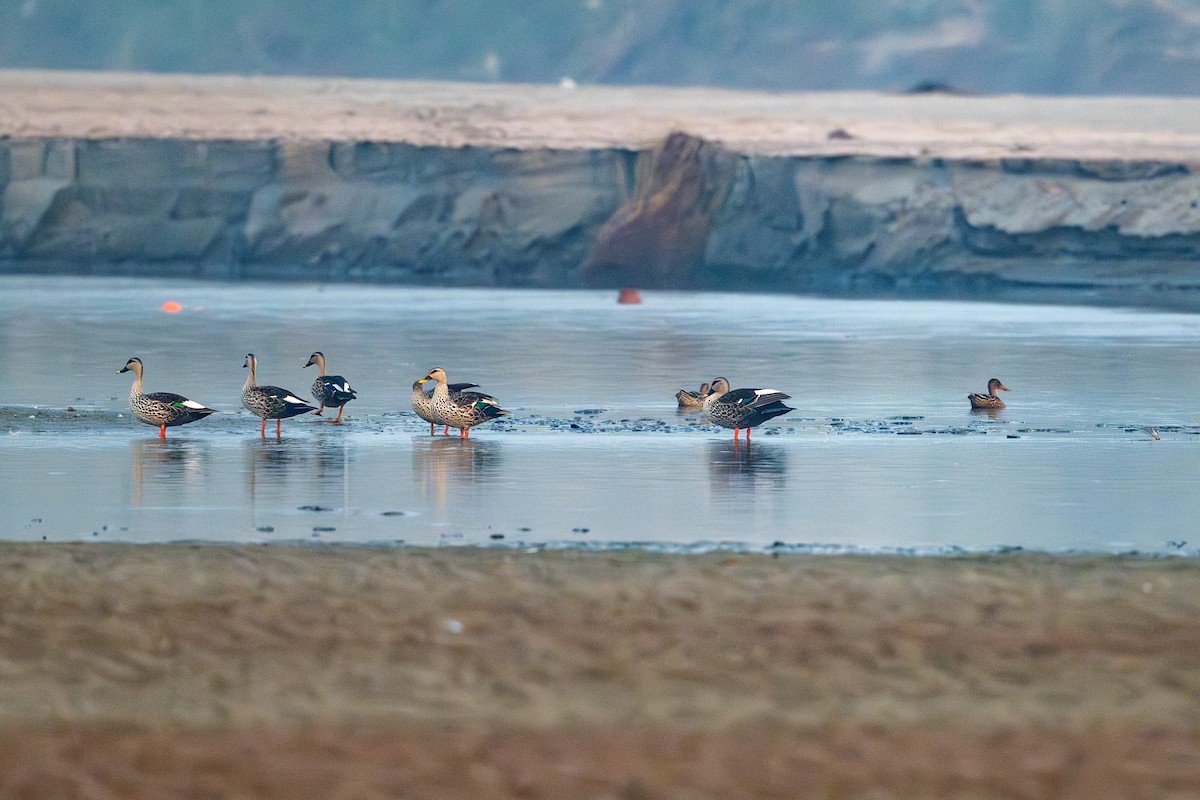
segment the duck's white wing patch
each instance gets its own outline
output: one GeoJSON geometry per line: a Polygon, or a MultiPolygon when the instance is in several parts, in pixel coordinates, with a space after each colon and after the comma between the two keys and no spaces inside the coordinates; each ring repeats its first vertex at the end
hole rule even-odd
{"type": "Polygon", "coordinates": [[[203,404],[190,400],[183,400],[182,405],[190,409],[200,410],[206,408],[203,404]]]}
{"type": "Polygon", "coordinates": [[[306,401],[300,399],[296,397],[291,395],[287,395],[284,399],[285,402],[298,404],[307,405],[306,401]]]}
{"type": "Polygon", "coordinates": [[[342,390],[342,391],[346,392],[350,392],[352,391],[350,386],[348,382],[343,385],[342,390]]]}
{"type": "Polygon", "coordinates": [[[779,390],[775,389],[754,389],[756,396],[761,396],[765,394],[770,394],[783,393],[779,390]]]}

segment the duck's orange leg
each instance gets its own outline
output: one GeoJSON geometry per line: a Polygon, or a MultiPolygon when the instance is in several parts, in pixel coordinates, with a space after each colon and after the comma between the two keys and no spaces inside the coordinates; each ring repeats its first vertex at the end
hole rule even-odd
{"type": "Polygon", "coordinates": [[[322,413],[325,407],[324,403],[322,403],[319,409],[315,412],[313,412],[317,415],[322,415],[322,413]]]}
{"type": "Polygon", "coordinates": [[[340,423],[340,420],[344,411],[344,404],[339,410],[337,417],[332,421],[335,423],[340,423]]]}
{"type": "Polygon", "coordinates": [[[433,436],[435,435],[435,424],[431,422],[430,425],[430,435],[433,436]]]}
{"type": "Polygon", "coordinates": [[[263,417],[261,425],[261,430],[260,430],[262,438],[266,439],[265,438],[266,423],[267,419],[263,417]]]}
{"type": "Polygon", "coordinates": [[[277,438],[281,436],[281,429],[282,419],[277,419],[277,438]]]}
{"type": "Polygon", "coordinates": [[[448,435],[449,427],[448,425],[444,427],[443,435],[448,435]]]}
{"type": "Polygon", "coordinates": [[[465,439],[469,439],[469,428],[464,427],[460,431],[460,438],[465,439]]]}
{"type": "Polygon", "coordinates": [[[162,439],[166,439],[166,430],[165,432],[166,424],[160,425],[159,438],[162,439]]]}

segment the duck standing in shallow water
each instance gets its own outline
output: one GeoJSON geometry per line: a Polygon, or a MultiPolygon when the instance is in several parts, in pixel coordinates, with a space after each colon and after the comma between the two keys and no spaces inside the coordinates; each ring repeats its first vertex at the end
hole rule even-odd
{"type": "Polygon", "coordinates": [[[679,409],[692,409],[699,410],[703,409],[704,402],[711,386],[707,383],[703,383],[696,392],[685,389],[680,389],[675,396],[677,400],[679,409]]]}
{"type": "Polygon", "coordinates": [[[311,390],[313,396],[322,406],[314,413],[321,415],[325,407],[338,408],[338,415],[332,422],[339,423],[346,404],[356,398],[356,393],[342,375],[326,375],[326,363],[324,354],[318,351],[311,354],[304,368],[314,365],[318,365],[319,375],[312,385],[311,390]]]}
{"type": "Polygon", "coordinates": [[[430,381],[437,382],[430,400],[430,408],[434,423],[460,429],[460,438],[469,438],[469,429],[474,426],[510,413],[500,407],[494,397],[485,394],[469,391],[451,391],[446,381],[446,375],[442,369],[435,368],[419,381],[418,386],[430,381]]]}
{"type": "Polygon", "coordinates": [[[768,420],[795,410],[781,402],[791,396],[774,389],[755,389],[747,388],[731,390],[727,380],[722,377],[714,380],[704,403],[704,411],[709,421],[717,425],[734,430],[736,443],[741,429],[746,429],[746,442],[750,442],[750,429],[768,420]]]}
{"type": "Polygon", "coordinates": [[[996,393],[999,391],[1009,391],[998,378],[991,378],[988,383],[987,394],[980,394],[974,393],[967,395],[973,409],[1001,409],[1005,408],[1005,404],[996,393]]]}
{"type": "Polygon", "coordinates": [[[265,438],[266,423],[268,419],[277,419],[277,436],[281,435],[281,423],[283,419],[317,410],[290,392],[277,386],[260,386],[256,384],[256,357],[252,354],[247,354],[243,368],[249,368],[250,372],[242,391],[242,402],[244,407],[252,413],[262,418],[261,435],[265,438]]]}
{"type": "MultiPolygon", "coordinates": [[[[412,386],[411,407],[418,417],[430,423],[430,436],[435,435],[435,428],[438,422],[433,416],[432,407],[432,390],[428,393],[424,391],[423,382],[419,380],[414,382],[412,386]]],[[[451,394],[479,386],[478,384],[470,383],[448,384],[448,389],[451,394]]],[[[444,430],[444,434],[448,434],[449,426],[447,425],[444,430]]]]}
{"type": "Polygon", "coordinates": [[[131,411],[137,419],[147,424],[159,426],[159,438],[166,439],[166,428],[190,423],[202,419],[216,411],[180,395],[167,392],[143,393],[143,364],[140,358],[133,357],[116,373],[133,372],[135,376],[129,399],[131,411]]]}

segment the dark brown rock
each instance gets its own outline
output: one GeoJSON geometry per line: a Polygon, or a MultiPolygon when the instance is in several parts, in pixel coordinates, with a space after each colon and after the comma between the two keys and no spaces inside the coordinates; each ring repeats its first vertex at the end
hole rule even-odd
{"type": "Polygon", "coordinates": [[[720,208],[732,180],[734,159],[718,146],[682,133],[674,133],[652,151],[639,155],[634,196],[619,208],[600,230],[589,256],[581,271],[581,278],[586,285],[616,288],[631,286],[646,288],[694,286],[696,272],[702,264],[715,213],[720,208]]]}

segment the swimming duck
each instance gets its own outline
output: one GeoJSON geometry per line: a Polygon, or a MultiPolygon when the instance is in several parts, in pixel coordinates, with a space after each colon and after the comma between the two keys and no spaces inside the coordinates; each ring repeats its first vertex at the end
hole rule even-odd
{"type": "Polygon", "coordinates": [[[270,419],[277,419],[277,436],[281,434],[281,423],[283,419],[317,410],[287,390],[274,386],[260,386],[256,384],[256,357],[252,354],[247,354],[243,368],[249,368],[250,372],[242,391],[242,402],[244,407],[252,413],[262,418],[261,434],[265,439],[266,421],[270,419]]]}
{"type": "Polygon", "coordinates": [[[1001,409],[1005,408],[1005,404],[997,395],[997,391],[1009,391],[998,378],[991,378],[988,383],[987,394],[978,394],[974,393],[967,395],[973,409],[1001,409]]]}
{"type": "Polygon", "coordinates": [[[356,393],[345,378],[339,375],[326,375],[326,363],[324,354],[318,351],[311,354],[303,368],[316,364],[319,370],[319,375],[312,385],[311,390],[313,397],[322,404],[315,413],[320,416],[326,406],[339,409],[338,416],[332,421],[339,424],[346,403],[356,398],[356,393]]]}
{"type": "Polygon", "coordinates": [[[494,398],[482,393],[467,391],[451,391],[446,381],[446,375],[442,369],[435,368],[417,382],[419,386],[430,381],[435,381],[436,385],[430,400],[431,415],[436,423],[460,429],[460,438],[469,438],[469,429],[476,425],[510,413],[500,407],[494,398]]]}
{"type": "Polygon", "coordinates": [[[167,392],[143,393],[143,364],[139,357],[131,357],[117,373],[133,372],[136,376],[130,392],[129,404],[134,417],[147,424],[159,426],[159,438],[166,439],[166,427],[183,425],[202,419],[216,411],[177,394],[167,392]]]}
{"type": "MultiPolygon", "coordinates": [[[[425,392],[421,381],[415,381],[412,386],[411,407],[418,417],[430,423],[430,436],[435,435],[435,428],[438,421],[433,417],[431,407],[432,389],[429,393],[425,392]]],[[[479,385],[471,383],[456,383],[447,385],[451,395],[479,385]]],[[[449,427],[447,424],[443,434],[448,433],[449,427]]]]}
{"type": "Polygon", "coordinates": [[[703,407],[705,398],[709,391],[709,384],[703,382],[696,393],[686,389],[680,389],[675,395],[680,409],[702,409],[703,407]]]}
{"type": "Polygon", "coordinates": [[[727,380],[721,376],[712,382],[703,407],[709,421],[722,427],[735,429],[735,443],[741,429],[746,429],[746,441],[750,442],[750,429],[774,417],[782,415],[794,410],[781,402],[791,396],[773,389],[757,389],[745,388],[731,391],[727,380]]]}

